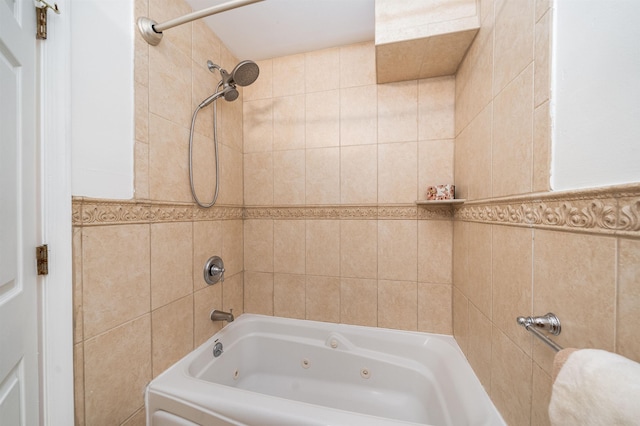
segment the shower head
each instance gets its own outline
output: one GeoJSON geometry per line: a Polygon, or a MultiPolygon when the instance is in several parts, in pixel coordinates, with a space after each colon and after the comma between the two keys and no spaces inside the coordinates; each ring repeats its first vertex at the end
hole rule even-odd
{"type": "Polygon", "coordinates": [[[238,91],[232,84],[222,90],[216,92],[204,100],[200,103],[199,108],[203,108],[207,106],[219,98],[223,96],[225,100],[230,102],[236,100],[239,95],[238,91]]]}
{"type": "Polygon", "coordinates": [[[231,77],[232,81],[241,86],[247,86],[253,83],[258,78],[259,74],[259,69],[258,65],[254,62],[249,60],[244,60],[237,65],[231,72],[231,77]]]}
{"type": "Polygon", "coordinates": [[[259,66],[254,62],[249,60],[245,60],[236,65],[236,67],[229,73],[218,65],[209,60],[207,64],[210,71],[218,70],[222,78],[222,81],[225,86],[232,85],[247,86],[253,83],[258,78],[259,72],[259,66]]]}

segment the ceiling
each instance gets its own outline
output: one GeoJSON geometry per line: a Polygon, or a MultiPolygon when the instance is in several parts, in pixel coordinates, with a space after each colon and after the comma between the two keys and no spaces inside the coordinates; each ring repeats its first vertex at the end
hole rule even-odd
{"type": "MultiPolygon", "coordinates": [[[[374,40],[374,0],[267,0],[207,17],[205,21],[234,55],[241,60],[247,59],[260,60],[359,42],[374,40]]],[[[185,0],[196,11],[227,2],[229,0],[185,0]]]]}

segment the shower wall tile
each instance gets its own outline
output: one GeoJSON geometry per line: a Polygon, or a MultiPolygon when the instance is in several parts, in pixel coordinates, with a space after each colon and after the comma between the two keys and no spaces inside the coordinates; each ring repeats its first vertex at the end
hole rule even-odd
{"type": "MultiPolygon", "coordinates": [[[[143,38],[139,31],[134,31],[134,55],[135,59],[134,64],[134,81],[148,87],[149,81],[149,52],[150,46],[143,38]]],[[[134,0],[134,21],[131,25],[135,25],[135,21],[138,17],[145,16],[149,16],[149,0],[134,0]]]]}
{"type": "Polygon", "coordinates": [[[304,205],[305,201],[305,189],[306,185],[305,178],[306,173],[305,158],[306,157],[305,150],[292,150],[288,151],[273,151],[273,203],[277,205],[286,204],[304,205]]]}
{"type": "Polygon", "coordinates": [[[245,272],[244,277],[244,307],[248,312],[265,315],[274,315],[274,273],[245,272]]]}
{"type": "Polygon", "coordinates": [[[194,329],[193,325],[194,311],[193,294],[189,295],[153,311],[151,315],[151,341],[153,350],[152,354],[153,376],[156,377],[175,362],[179,360],[194,348],[194,329]]]}
{"type": "Polygon", "coordinates": [[[188,129],[182,127],[156,115],[151,113],[150,118],[149,167],[149,192],[151,199],[166,201],[191,201],[191,195],[189,185],[188,162],[188,129]]]}
{"type": "Polygon", "coordinates": [[[270,152],[252,153],[244,154],[243,160],[244,176],[244,205],[250,206],[261,205],[273,205],[274,201],[274,162],[273,160],[274,154],[270,152]]]}
{"type": "Polygon", "coordinates": [[[532,360],[523,352],[502,332],[495,326],[492,331],[491,376],[491,386],[490,395],[492,400],[502,415],[507,424],[515,425],[529,424],[531,410],[532,366],[532,360]]]}
{"type": "Polygon", "coordinates": [[[305,138],[306,148],[314,148],[338,146],[340,143],[340,101],[339,90],[332,90],[323,92],[307,93],[305,103],[305,138]]]}
{"type": "Polygon", "coordinates": [[[273,97],[278,97],[302,94],[305,93],[305,54],[297,54],[273,59],[273,97]]]}
{"type": "Polygon", "coordinates": [[[370,278],[377,279],[378,275],[378,248],[378,225],[376,220],[343,220],[340,225],[340,265],[342,277],[359,278],[370,278]]]}
{"type": "Polygon", "coordinates": [[[124,422],[123,421],[122,426],[145,426],[146,424],[146,412],[144,407],[141,407],[135,414],[130,417],[124,422]]]}
{"type": "Polygon", "coordinates": [[[84,343],[79,343],[74,345],[73,349],[74,379],[74,407],[75,411],[74,416],[74,423],[78,426],[85,426],[84,389],[84,343]]]}
{"type": "Polygon", "coordinates": [[[222,299],[222,286],[218,283],[198,290],[193,294],[194,302],[193,334],[194,340],[194,348],[202,344],[222,328],[225,323],[217,321],[215,322],[210,320],[210,312],[214,309],[222,309],[223,304],[222,299]]]}
{"type": "Polygon", "coordinates": [[[184,128],[190,128],[192,111],[191,104],[192,71],[191,67],[192,61],[190,57],[170,43],[161,43],[150,50],[149,61],[149,109],[151,113],[158,115],[179,125],[184,128]]]}
{"type": "Polygon", "coordinates": [[[268,152],[272,150],[273,146],[273,99],[260,99],[262,100],[245,101],[243,105],[243,153],[264,152],[268,152]]]}
{"type": "Polygon", "coordinates": [[[344,88],[357,86],[376,85],[375,46],[373,42],[365,42],[363,43],[353,44],[340,47],[340,87],[344,88]]]}
{"type": "Polygon", "coordinates": [[[380,220],[378,223],[378,278],[388,280],[417,281],[417,221],[413,220],[380,220]]]}
{"type": "Polygon", "coordinates": [[[533,177],[532,188],[533,192],[541,192],[550,190],[551,150],[551,125],[550,102],[546,102],[536,108],[534,114],[534,128],[533,151],[533,177]]]}
{"type": "Polygon", "coordinates": [[[462,245],[467,247],[466,254],[463,254],[463,259],[466,259],[466,270],[460,281],[456,278],[457,286],[478,309],[487,317],[492,318],[492,302],[491,298],[492,292],[491,270],[492,248],[492,225],[473,223],[469,223],[466,229],[467,234],[462,245]]]}
{"type": "Polygon", "coordinates": [[[340,239],[340,221],[336,220],[306,220],[306,259],[305,263],[306,267],[306,274],[310,275],[329,276],[340,276],[340,255],[339,251],[340,239]]]}
{"type": "Polygon", "coordinates": [[[328,204],[338,204],[340,201],[340,150],[337,146],[333,148],[306,149],[306,157],[305,202],[307,205],[328,204]]]}
{"type": "Polygon", "coordinates": [[[452,287],[452,311],[453,319],[452,317],[453,334],[462,351],[466,354],[468,354],[469,342],[469,302],[465,295],[455,286],[452,287]]]}
{"type": "MultiPolygon", "coordinates": [[[[418,185],[416,199],[425,199],[427,186],[454,183],[453,169],[454,157],[454,139],[448,139],[446,140],[438,140],[420,141],[418,144],[418,185]]],[[[455,198],[462,198],[458,196],[455,198]]]]}
{"type": "Polygon", "coordinates": [[[452,326],[452,286],[448,284],[435,284],[418,282],[418,294],[417,298],[418,308],[418,331],[425,332],[451,335],[453,333],[452,326]]]}
{"type": "Polygon", "coordinates": [[[493,14],[491,13],[484,21],[474,41],[470,47],[456,74],[455,119],[455,132],[458,136],[477,114],[485,108],[493,98],[493,91],[492,87],[494,68],[494,45],[493,14]]]}
{"type": "Polygon", "coordinates": [[[135,169],[134,178],[135,198],[140,199],[149,199],[149,145],[147,144],[136,141],[134,145],[134,159],[135,169]]]}
{"type": "Polygon", "coordinates": [[[340,66],[340,52],[339,48],[329,48],[305,53],[305,89],[307,93],[333,90],[340,88],[339,73],[331,72],[340,66]]]}
{"type": "MultiPolygon", "coordinates": [[[[198,105],[213,93],[215,92],[218,79],[209,70],[194,61],[192,63],[192,75],[193,85],[192,90],[191,111],[194,111],[198,105]]],[[[199,111],[196,118],[194,131],[199,134],[211,139],[213,138],[213,106],[209,105],[199,111]]],[[[220,117],[220,111],[222,103],[217,103],[218,117],[220,117]]],[[[220,126],[222,120],[218,120],[218,125],[220,126]]],[[[218,136],[221,136],[219,131],[218,136]]]]}
{"type": "Polygon", "coordinates": [[[73,273],[72,277],[73,283],[73,340],[74,344],[82,342],[84,339],[83,331],[84,327],[83,318],[83,287],[82,283],[83,265],[82,238],[82,227],[72,227],[72,259],[73,265],[72,267],[73,273]]]}
{"type": "Polygon", "coordinates": [[[531,356],[531,335],[522,332],[522,327],[516,323],[515,318],[519,316],[526,316],[531,315],[532,300],[533,236],[532,230],[521,228],[514,229],[502,226],[493,226],[492,235],[492,291],[493,323],[515,343],[529,356],[531,356]]]}
{"type": "Polygon", "coordinates": [[[195,291],[207,287],[207,283],[204,281],[203,272],[204,266],[209,258],[213,256],[222,256],[222,221],[203,221],[201,222],[193,222],[192,226],[193,228],[193,290],[195,291]]]}
{"type": "Polygon", "coordinates": [[[404,143],[384,144],[378,145],[378,203],[412,203],[416,200],[417,188],[418,165],[417,156],[417,142],[408,142],[404,143]]]}
{"type": "Polygon", "coordinates": [[[552,378],[542,369],[535,363],[533,365],[532,403],[531,420],[531,425],[542,426],[550,426],[550,421],[548,411],[551,397],[552,387],[552,378]]]}
{"type": "Polygon", "coordinates": [[[618,285],[617,306],[616,349],[620,354],[640,363],[640,340],[638,336],[638,328],[636,324],[637,319],[640,315],[640,240],[620,239],[618,243],[618,285]]]}
{"type": "Polygon", "coordinates": [[[378,148],[376,145],[365,145],[361,146],[343,146],[340,150],[340,202],[343,204],[370,204],[377,203],[378,187],[378,166],[377,162],[378,148]]]}
{"type": "Polygon", "coordinates": [[[134,95],[135,111],[135,140],[144,143],[148,143],[149,139],[149,91],[148,86],[136,81],[134,95]]]}
{"type": "MultiPolygon", "coordinates": [[[[209,72],[207,65],[207,61],[211,61],[216,64],[224,68],[233,66],[236,64],[221,64],[221,42],[217,36],[213,33],[206,23],[202,20],[197,20],[192,22],[192,51],[191,56],[194,62],[209,72]]],[[[215,70],[215,78],[218,82],[220,75],[215,70]]]]}
{"type": "MultiPolygon", "coordinates": [[[[220,153],[220,185],[219,202],[223,205],[242,205],[243,201],[243,153],[225,145],[219,145],[220,153]]],[[[209,182],[216,182],[212,178],[209,182]]],[[[213,167],[207,168],[212,171],[213,167]]]]}
{"type": "Polygon", "coordinates": [[[222,257],[225,261],[225,276],[230,277],[243,271],[243,260],[244,256],[243,251],[243,220],[226,220],[222,222],[222,235],[223,239],[222,252],[222,257]]]}
{"type": "MultiPolygon", "coordinates": [[[[534,234],[535,240],[534,283],[533,310],[541,314],[552,312],[562,319],[563,333],[555,339],[562,347],[597,348],[612,351],[614,347],[616,278],[616,239],[608,237],[574,234],[564,234],[559,232],[536,230],[534,234]],[[597,315],[589,315],[588,312],[597,312],[597,315]]],[[[550,374],[551,351],[543,345],[534,345],[533,359],[550,374]]]]}
{"type": "Polygon", "coordinates": [[[306,225],[304,220],[280,220],[274,222],[274,271],[282,273],[301,274],[305,274],[305,257],[306,225]]]}
{"type": "Polygon", "coordinates": [[[527,67],[533,61],[534,41],[534,0],[526,0],[519,2],[504,0],[496,0],[495,7],[495,42],[493,95],[496,95],[527,67]]]}
{"type": "Polygon", "coordinates": [[[491,389],[492,379],[492,325],[490,319],[481,313],[473,304],[469,304],[469,325],[468,346],[466,351],[468,360],[486,391],[489,393],[491,389]]]}
{"type": "Polygon", "coordinates": [[[417,261],[418,265],[417,272],[417,279],[421,282],[428,283],[451,284],[452,280],[453,226],[450,221],[442,220],[435,220],[431,221],[418,221],[417,226],[417,261]]]}
{"type": "Polygon", "coordinates": [[[417,331],[417,283],[405,281],[394,281],[378,280],[378,327],[391,328],[413,331],[417,331]]]}
{"type": "Polygon", "coordinates": [[[148,269],[150,263],[149,242],[149,225],[119,225],[107,227],[84,228],[82,234],[82,291],[84,338],[85,340],[148,312],[150,301],[150,281],[148,269]]]}
{"type": "Polygon", "coordinates": [[[465,129],[458,136],[455,141],[454,158],[454,179],[456,186],[456,198],[469,199],[483,199],[491,197],[492,193],[492,140],[493,104],[491,103],[481,111],[465,129]]]}
{"type": "Polygon", "coordinates": [[[280,274],[274,274],[274,293],[273,297],[274,309],[274,315],[287,318],[306,319],[305,297],[306,279],[306,275],[280,274]]]}
{"type": "Polygon", "coordinates": [[[152,378],[151,363],[151,326],[150,315],[146,314],[134,320],[119,326],[84,342],[84,364],[85,424],[90,425],[108,425],[119,424],[144,405],[144,388],[152,378]]]}
{"type": "Polygon", "coordinates": [[[544,14],[542,18],[535,24],[535,50],[534,73],[534,105],[537,106],[550,99],[551,55],[551,36],[552,14],[553,13],[549,12],[544,14]]]}
{"type": "Polygon", "coordinates": [[[336,323],[340,321],[340,278],[336,277],[327,277],[306,275],[306,287],[305,291],[306,297],[305,301],[306,309],[306,319],[336,323]]]}
{"type": "Polygon", "coordinates": [[[376,144],[377,140],[377,85],[367,85],[365,86],[346,88],[340,90],[340,146],[372,144],[376,144]]]}
{"type": "Polygon", "coordinates": [[[244,287],[243,285],[244,281],[243,272],[229,277],[225,277],[225,280],[222,284],[222,310],[229,312],[233,311],[232,313],[237,317],[244,313],[244,287]]]}
{"type": "Polygon", "coordinates": [[[533,104],[533,66],[530,66],[516,78],[495,98],[494,105],[492,155],[492,186],[493,196],[501,196],[525,193],[531,192],[532,178],[533,104]]]}
{"type": "MultiPolygon", "coordinates": [[[[191,7],[185,2],[181,0],[149,0],[149,16],[152,16],[155,21],[160,22],[164,22],[169,20],[192,12],[191,7]]],[[[185,55],[191,58],[192,52],[192,22],[174,27],[169,31],[163,32],[163,41],[159,46],[163,44],[171,44],[175,46],[185,55]]]]}
{"type": "Polygon", "coordinates": [[[150,225],[151,242],[151,303],[152,309],[160,308],[193,292],[192,224],[188,223],[163,223],[150,225]]]}
{"type": "Polygon", "coordinates": [[[239,152],[243,152],[243,123],[242,119],[243,113],[243,105],[242,101],[243,93],[243,88],[240,88],[240,97],[234,102],[220,102],[218,110],[218,128],[219,142],[224,145],[233,149],[239,152]]]}
{"type": "Polygon", "coordinates": [[[247,271],[262,272],[273,272],[274,250],[274,227],[273,220],[244,220],[244,268],[247,271]]]}
{"type": "Polygon", "coordinates": [[[378,143],[416,141],[418,137],[418,85],[416,80],[378,85],[378,143]]]}
{"type": "Polygon", "coordinates": [[[276,98],[273,101],[273,150],[300,149],[305,149],[305,95],[296,95],[276,98]]]}
{"type": "Polygon", "coordinates": [[[375,327],[378,323],[377,312],[378,301],[377,280],[371,279],[343,278],[340,281],[340,322],[350,324],[375,327]]]}
{"type": "Polygon", "coordinates": [[[418,81],[418,138],[421,140],[450,139],[455,137],[454,120],[455,76],[448,76],[446,77],[423,79],[418,81]]]}

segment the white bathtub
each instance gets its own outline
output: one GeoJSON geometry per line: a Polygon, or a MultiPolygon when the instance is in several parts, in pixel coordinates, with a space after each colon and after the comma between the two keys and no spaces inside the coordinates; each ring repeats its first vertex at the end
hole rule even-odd
{"type": "Polygon", "coordinates": [[[506,425],[488,397],[453,338],[449,336],[307,321],[246,314],[227,326],[205,343],[152,381],[146,391],[147,424],[155,426],[232,425],[278,426],[327,425],[436,425],[440,426],[485,425],[506,425]],[[218,358],[213,355],[214,345],[218,342],[223,344],[223,352],[218,358]]]}

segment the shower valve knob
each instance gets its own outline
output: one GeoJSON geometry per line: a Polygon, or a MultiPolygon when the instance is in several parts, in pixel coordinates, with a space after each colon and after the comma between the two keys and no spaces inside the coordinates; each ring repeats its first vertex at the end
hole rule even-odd
{"type": "Polygon", "coordinates": [[[224,282],[224,273],[225,271],[224,264],[221,258],[217,256],[212,256],[214,257],[209,258],[205,264],[203,273],[205,282],[211,286],[219,281],[224,282]]]}

